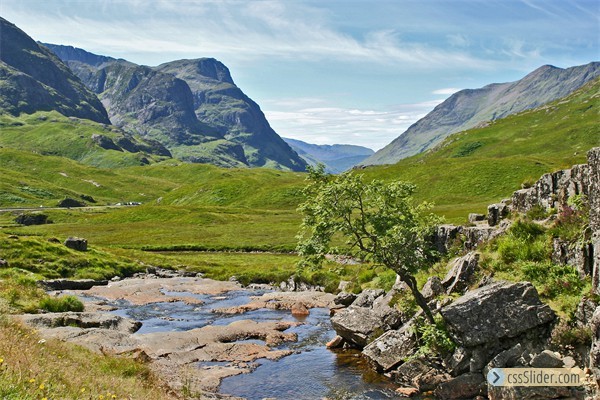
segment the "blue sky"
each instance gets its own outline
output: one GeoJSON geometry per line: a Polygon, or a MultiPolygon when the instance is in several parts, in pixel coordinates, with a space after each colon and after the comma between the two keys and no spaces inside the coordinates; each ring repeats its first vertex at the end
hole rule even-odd
{"type": "Polygon", "coordinates": [[[562,68],[600,60],[600,0],[272,0],[267,1],[207,0],[133,0],[129,1],[89,0],[0,0],[0,15],[17,25],[36,40],[79,47],[95,53],[126,59],[140,64],[153,65],[181,58],[215,57],[228,66],[235,82],[260,105],[275,130],[281,135],[320,144],[351,143],[379,149],[401,134],[409,126],[458,89],[481,87],[489,83],[517,80],[541,65],[551,64],[562,68]]]}

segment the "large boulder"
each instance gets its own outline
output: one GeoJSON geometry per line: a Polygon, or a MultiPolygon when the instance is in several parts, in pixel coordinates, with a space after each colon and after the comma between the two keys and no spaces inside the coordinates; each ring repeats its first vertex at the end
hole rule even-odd
{"type": "Polygon", "coordinates": [[[443,285],[439,277],[435,276],[430,276],[422,288],[421,293],[426,300],[431,300],[438,296],[446,291],[446,289],[443,285]]]}
{"type": "Polygon", "coordinates": [[[88,244],[86,239],[77,237],[70,237],[65,240],[64,244],[65,246],[74,250],[81,251],[87,251],[87,244],[88,244]]]}
{"type": "Polygon", "coordinates": [[[57,204],[57,207],[66,208],[86,207],[85,206],[87,205],[83,202],[75,199],[70,198],[66,198],[62,200],[57,204]]]}
{"type": "Polygon", "coordinates": [[[485,384],[483,375],[480,373],[468,373],[451,379],[445,382],[441,383],[435,391],[436,398],[443,400],[450,400],[471,399],[485,392],[485,384]]]}
{"type": "Polygon", "coordinates": [[[535,289],[530,282],[515,283],[499,281],[469,292],[441,310],[442,315],[455,342],[465,347],[472,347],[500,341],[504,339],[514,338],[534,328],[547,326],[555,320],[556,316],[549,306],[541,302],[535,289]]]}
{"type": "Polygon", "coordinates": [[[493,204],[488,206],[488,210],[487,219],[489,226],[494,226],[498,225],[501,220],[505,218],[508,214],[508,206],[504,203],[493,204]]]}
{"type": "Polygon", "coordinates": [[[593,244],[586,244],[582,245],[575,242],[566,241],[560,238],[553,238],[552,245],[553,248],[551,257],[554,264],[569,265],[577,268],[580,278],[584,279],[592,275],[593,259],[593,244]]]}
{"type": "Polygon", "coordinates": [[[50,280],[42,280],[38,282],[41,285],[48,290],[88,290],[95,286],[104,286],[108,285],[108,280],[104,280],[82,279],[78,280],[60,279],[54,279],[50,280]]]}
{"type": "Polygon", "coordinates": [[[134,333],[142,326],[141,322],[106,313],[94,312],[66,312],[62,313],[49,313],[37,315],[24,315],[20,316],[21,320],[28,325],[41,328],[75,327],[88,329],[93,328],[99,328],[130,333],[134,333]]]}
{"type": "Polygon", "coordinates": [[[463,292],[468,289],[468,287],[471,282],[474,275],[478,268],[479,257],[480,257],[479,253],[475,253],[471,252],[464,256],[456,259],[452,262],[451,267],[441,284],[446,288],[446,293],[463,292]]]}
{"type": "Polygon", "coordinates": [[[363,355],[375,366],[377,370],[386,372],[400,364],[416,352],[418,345],[413,324],[409,322],[404,325],[398,330],[391,330],[385,333],[366,346],[363,350],[363,355]]]}
{"type": "Polygon", "coordinates": [[[44,214],[38,213],[26,213],[18,215],[15,219],[15,223],[27,226],[36,225],[41,225],[49,223],[48,216],[44,214]]]}
{"type": "Polygon", "coordinates": [[[402,316],[399,311],[389,305],[397,289],[393,289],[386,294],[381,290],[366,290],[358,296],[350,306],[335,312],[331,319],[332,325],[338,335],[342,337],[348,342],[359,348],[363,348],[369,343],[387,331],[399,327],[402,323],[402,316]]]}

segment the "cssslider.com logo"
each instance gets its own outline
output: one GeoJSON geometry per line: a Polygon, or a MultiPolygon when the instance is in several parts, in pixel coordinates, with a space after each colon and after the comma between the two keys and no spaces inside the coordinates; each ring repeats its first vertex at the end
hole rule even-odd
{"type": "Polygon", "coordinates": [[[487,381],[494,386],[579,386],[584,384],[586,376],[584,372],[578,368],[492,368],[487,375],[487,381]]]}

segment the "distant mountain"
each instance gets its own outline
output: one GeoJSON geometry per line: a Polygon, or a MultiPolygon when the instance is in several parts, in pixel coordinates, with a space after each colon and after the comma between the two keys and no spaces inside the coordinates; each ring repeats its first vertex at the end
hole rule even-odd
{"type": "Polygon", "coordinates": [[[308,164],[313,165],[320,163],[324,164],[327,172],[334,173],[340,173],[349,169],[375,153],[372,149],[360,146],[340,144],[330,145],[322,145],[310,144],[299,140],[288,138],[283,138],[308,164]]]}
{"type": "Polygon", "coordinates": [[[525,110],[534,108],[549,102],[566,96],[600,75],[600,62],[593,62],[586,65],[563,69],[547,65],[539,68],[516,82],[491,84],[479,89],[459,91],[451,96],[423,118],[411,126],[401,135],[385,147],[361,163],[362,165],[393,164],[402,159],[432,148],[451,134],[481,125],[525,110]]]}
{"type": "Polygon", "coordinates": [[[110,124],[107,113],[102,104],[69,69],[59,58],[46,48],[38,44],[25,33],[13,24],[0,17],[0,110],[16,116],[23,112],[30,113],[37,111],[50,111],[55,110],[64,115],[86,119],[101,123],[110,124]]]}
{"type": "Polygon", "coordinates": [[[226,66],[216,60],[209,58],[173,61],[153,68],[94,54],[68,46],[45,44],[62,58],[82,81],[101,98],[113,123],[124,129],[161,142],[170,149],[175,157],[192,162],[201,162],[230,167],[253,166],[303,171],[307,164],[272,130],[258,105],[245,95],[234,83],[226,66]]]}

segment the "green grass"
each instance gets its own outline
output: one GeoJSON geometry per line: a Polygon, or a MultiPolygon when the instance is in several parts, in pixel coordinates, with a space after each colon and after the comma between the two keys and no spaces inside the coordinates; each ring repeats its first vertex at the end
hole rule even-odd
{"type": "Polygon", "coordinates": [[[434,150],[402,160],[394,165],[370,167],[363,171],[368,178],[409,180],[417,185],[417,199],[435,202],[435,211],[456,222],[464,222],[469,212],[484,212],[487,205],[508,197],[527,180],[537,180],[542,174],[586,162],[586,153],[591,147],[600,146],[599,104],[600,100],[600,79],[597,79],[565,98],[535,110],[528,111],[495,121],[489,126],[452,135],[434,150]]]}

